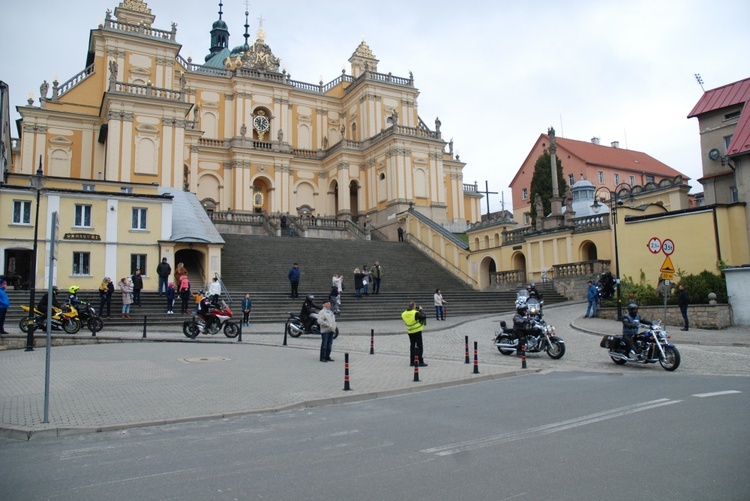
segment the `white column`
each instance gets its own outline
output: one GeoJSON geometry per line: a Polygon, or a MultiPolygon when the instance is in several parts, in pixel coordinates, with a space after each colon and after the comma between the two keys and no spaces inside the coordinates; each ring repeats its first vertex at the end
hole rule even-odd
{"type": "Polygon", "coordinates": [[[173,138],[175,129],[174,125],[174,120],[166,118],[162,120],[163,125],[162,130],[161,153],[161,165],[157,167],[157,172],[162,172],[162,180],[169,179],[170,171],[175,166],[172,158],[173,148],[173,138]]]}
{"type": "Polygon", "coordinates": [[[121,160],[120,156],[121,134],[121,122],[119,118],[110,118],[108,122],[108,132],[106,146],[106,174],[104,180],[120,181],[120,166],[121,160]]]}
{"type": "Polygon", "coordinates": [[[120,176],[120,180],[124,182],[131,182],[133,167],[132,161],[133,145],[133,133],[132,114],[130,119],[123,119],[122,124],[122,133],[121,144],[122,150],[121,155],[120,176]]]}

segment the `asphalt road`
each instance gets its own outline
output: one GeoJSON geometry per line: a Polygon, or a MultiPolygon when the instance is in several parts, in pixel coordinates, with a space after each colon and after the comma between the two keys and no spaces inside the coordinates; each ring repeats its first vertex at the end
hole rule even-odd
{"type": "Polygon", "coordinates": [[[746,462],[750,448],[750,377],[681,376],[654,370],[619,374],[588,372],[551,372],[352,403],[233,418],[56,438],[42,441],[0,441],[0,478],[4,499],[272,499],[276,500],[359,499],[628,500],[632,499],[719,500],[748,499],[750,488],[746,462]]]}

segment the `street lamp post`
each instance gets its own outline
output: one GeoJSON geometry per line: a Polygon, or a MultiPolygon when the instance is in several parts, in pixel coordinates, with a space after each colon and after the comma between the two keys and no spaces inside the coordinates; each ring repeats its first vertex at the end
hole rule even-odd
{"type": "Polygon", "coordinates": [[[29,320],[26,346],[25,351],[34,351],[34,335],[35,325],[34,321],[36,273],[38,244],[39,213],[40,209],[40,195],[44,182],[44,178],[42,166],[42,159],[40,155],[39,166],[35,175],[31,177],[31,182],[32,186],[36,191],[36,208],[34,234],[33,248],[31,260],[29,312],[29,320]]]}
{"type": "MultiPolygon", "coordinates": [[[[618,207],[623,205],[622,199],[618,196],[619,188],[624,187],[630,192],[631,186],[626,183],[619,183],[613,191],[604,186],[597,188],[594,194],[594,202],[591,207],[596,214],[602,206],[599,202],[597,194],[601,191],[606,192],[609,196],[608,201],[611,211],[614,236],[615,269],[616,281],[617,320],[622,320],[622,304],[620,280],[620,269],[619,252],[617,232],[617,211],[618,207]]],[[[632,192],[629,197],[632,199],[632,192]]]]}

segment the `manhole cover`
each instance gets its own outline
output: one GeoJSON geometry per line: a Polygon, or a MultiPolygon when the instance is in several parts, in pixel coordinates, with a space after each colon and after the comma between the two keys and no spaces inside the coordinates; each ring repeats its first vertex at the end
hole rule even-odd
{"type": "Polygon", "coordinates": [[[229,361],[230,359],[226,357],[216,356],[212,357],[204,357],[182,358],[178,360],[184,363],[205,363],[220,362],[229,361]]]}

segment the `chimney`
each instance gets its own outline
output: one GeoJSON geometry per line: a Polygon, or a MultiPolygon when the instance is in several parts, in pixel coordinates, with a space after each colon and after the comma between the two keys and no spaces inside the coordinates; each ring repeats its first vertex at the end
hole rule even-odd
{"type": "Polygon", "coordinates": [[[611,144],[612,148],[619,148],[619,141],[612,141],[611,144]]]}
{"type": "Polygon", "coordinates": [[[598,137],[592,137],[591,139],[591,143],[596,144],[594,145],[599,145],[600,143],[600,138],[598,137]]]}

